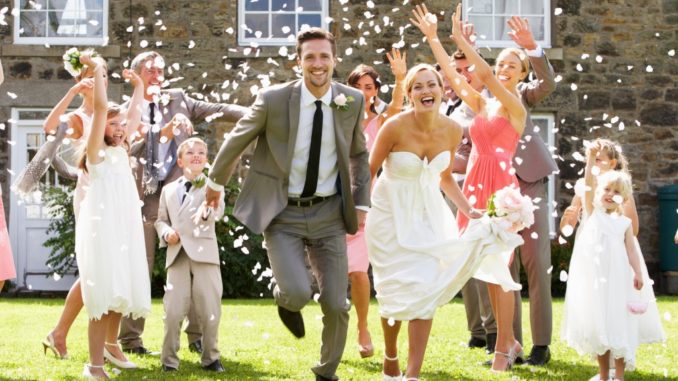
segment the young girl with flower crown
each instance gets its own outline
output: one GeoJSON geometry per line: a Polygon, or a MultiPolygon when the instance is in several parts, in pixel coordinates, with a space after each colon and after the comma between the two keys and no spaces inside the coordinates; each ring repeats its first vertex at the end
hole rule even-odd
{"type": "Polygon", "coordinates": [[[631,178],[625,171],[609,170],[601,174],[600,163],[610,159],[600,144],[596,143],[588,148],[585,175],[582,222],[576,240],[570,264],[561,334],[564,341],[580,353],[596,356],[599,366],[599,373],[592,380],[609,380],[611,375],[611,368],[615,369],[614,379],[624,381],[624,371],[635,368],[635,351],[638,344],[663,341],[664,337],[650,280],[634,234],[631,219],[624,215],[624,206],[632,196],[631,178]]]}
{"type": "Polygon", "coordinates": [[[88,379],[108,379],[103,367],[104,357],[117,359],[116,365],[127,368],[136,367],[124,357],[117,344],[118,329],[121,316],[145,317],[150,311],[150,285],[144,245],[141,206],[129,162],[128,150],[129,146],[128,137],[131,129],[139,124],[141,115],[139,107],[143,98],[143,85],[139,76],[129,70],[123,73],[135,88],[125,120],[119,106],[108,104],[105,85],[105,67],[101,59],[93,58],[88,54],[83,54],[79,59],[83,64],[93,68],[93,114],[91,128],[80,167],[89,174],[89,188],[81,204],[79,219],[76,229],[76,256],[80,273],[83,300],[90,319],[88,328],[90,361],[84,368],[83,376],[88,379]]]}

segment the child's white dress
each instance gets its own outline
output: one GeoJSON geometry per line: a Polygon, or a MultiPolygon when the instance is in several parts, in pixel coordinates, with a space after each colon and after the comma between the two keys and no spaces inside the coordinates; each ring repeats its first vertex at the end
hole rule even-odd
{"type": "Polygon", "coordinates": [[[597,206],[590,216],[583,219],[576,238],[570,264],[561,334],[562,339],[581,354],[602,355],[610,349],[612,367],[614,358],[625,358],[626,370],[633,370],[635,366],[635,352],[638,344],[662,341],[665,339],[661,325],[652,286],[645,264],[635,238],[634,242],[641,258],[641,268],[643,275],[644,287],[640,291],[633,289],[633,271],[629,263],[624,240],[625,233],[631,226],[631,220],[623,215],[609,214],[597,206]],[[648,302],[647,312],[641,314],[632,314],[629,310],[629,302],[648,302]]]}
{"type": "Polygon", "coordinates": [[[145,249],[140,200],[137,191],[126,151],[120,147],[108,147],[104,149],[105,159],[99,164],[87,164],[89,175],[89,188],[80,206],[80,214],[76,228],[76,252],[81,281],[82,295],[90,319],[98,319],[110,309],[135,318],[148,316],[151,306],[149,273],[145,249]]]}

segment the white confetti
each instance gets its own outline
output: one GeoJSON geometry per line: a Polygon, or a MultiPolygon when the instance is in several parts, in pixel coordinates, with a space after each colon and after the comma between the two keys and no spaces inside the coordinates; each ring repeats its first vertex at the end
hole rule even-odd
{"type": "Polygon", "coordinates": [[[553,269],[553,268],[552,264],[547,270],[547,274],[551,274],[553,269]]]}
{"type": "Polygon", "coordinates": [[[557,84],[559,82],[564,78],[561,75],[557,75],[554,79],[554,80],[557,84]]]}
{"type": "Polygon", "coordinates": [[[653,67],[651,65],[647,65],[645,69],[646,71],[646,72],[650,73],[653,72],[653,67]]]}
{"type": "Polygon", "coordinates": [[[196,44],[195,44],[194,40],[190,40],[189,42],[188,49],[192,49],[194,48],[196,44]]]}
{"type": "Polygon", "coordinates": [[[531,232],[531,238],[534,239],[538,239],[538,237],[539,237],[537,232],[533,232],[532,234],[531,232]]]}
{"type": "Polygon", "coordinates": [[[602,63],[603,59],[603,57],[599,55],[597,55],[595,59],[597,63],[602,63]]]}
{"type": "Polygon", "coordinates": [[[388,318],[387,323],[391,327],[395,325],[395,319],[391,317],[392,318],[388,318]]]}
{"type": "Polygon", "coordinates": [[[554,15],[559,16],[557,15],[561,15],[563,11],[562,12],[562,8],[555,8],[554,13],[554,15]]]}
{"type": "Polygon", "coordinates": [[[16,94],[12,92],[7,92],[7,94],[10,98],[15,99],[17,98],[17,94],[16,94]]]}
{"type": "Polygon", "coordinates": [[[568,275],[566,271],[565,270],[561,270],[559,277],[559,280],[562,282],[567,282],[568,278],[568,275]]]}
{"type": "Polygon", "coordinates": [[[581,64],[577,64],[576,66],[576,70],[580,72],[584,71],[583,70],[583,68],[581,64]]]}
{"type": "Polygon", "coordinates": [[[671,321],[671,316],[670,312],[666,311],[668,312],[665,312],[663,316],[664,320],[669,321],[671,321]]]}
{"type": "Polygon", "coordinates": [[[146,48],[148,46],[148,42],[147,40],[144,40],[140,41],[140,47],[142,48],[146,48]]]}
{"type": "Polygon", "coordinates": [[[672,49],[668,51],[668,55],[672,57],[675,56],[675,51],[676,50],[672,49]]]}
{"type": "Polygon", "coordinates": [[[575,83],[572,83],[570,86],[570,87],[572,91],[576,91],[578,87],[575,83]]]}

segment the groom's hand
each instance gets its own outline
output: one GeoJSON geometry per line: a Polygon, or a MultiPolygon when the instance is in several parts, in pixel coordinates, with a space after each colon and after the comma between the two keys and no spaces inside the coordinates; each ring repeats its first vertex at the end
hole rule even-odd
{"type": "Polygon", "coordinates": [[[208,207],[212,207],[214,209],[218,208],[219,204],[221,193],[220,191],[217,191],[209,187],[207,187],[206,191],[205,202],[208,207]]]}

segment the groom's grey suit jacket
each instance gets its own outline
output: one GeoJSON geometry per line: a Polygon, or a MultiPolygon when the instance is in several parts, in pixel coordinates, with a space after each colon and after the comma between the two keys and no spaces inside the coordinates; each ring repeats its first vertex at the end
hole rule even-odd
{"type": "MultiPolygon", "coordinates": [[[[274,218],[288,205],[288,190],[290,170],[298,128],[302,79],[261,90],[249,112],[225,138],[208,177],[218,184],[227,184],[242,152],[253,140],[258,139],[250,168],[232,214],[255,233],[262,233],[274,218]]],[[[342,197],[342,210],[346,231],[353,234],[358,230],[355,205],[369,206],[369,192],[370,176],[365,138],[362,129],[364,102],[362,94],[357,90],[332,81],[332,100],[341,93],[354,98],[346,110],[333,109],[333,116],[338,168],[337,193],[342,197]]]]}

